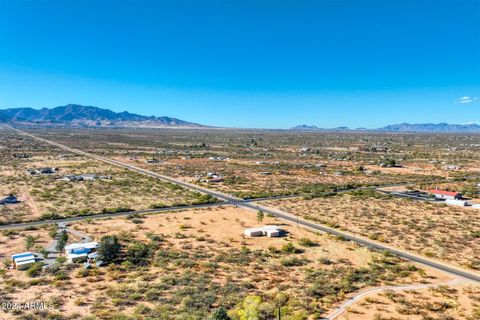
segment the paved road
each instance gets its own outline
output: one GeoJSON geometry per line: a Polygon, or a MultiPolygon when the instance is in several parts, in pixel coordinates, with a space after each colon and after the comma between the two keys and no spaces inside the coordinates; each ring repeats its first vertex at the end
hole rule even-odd
{"type": "Polygon", "coordinates": [[[462,284],[466,279],[456,278],[458,279],[453,279],[446,282],[431,284],[416,284],[397,286],[384,286],[372,288],[359,292],[340,305],[340,306],[331,312],[328,316],[322,319],[329,320],[333,320],[341,315],[350,307],[357,302],[361,300],[365,297],[370,295],[390,290],[397,292],[401,291],[418,290],[422,290],[430,288],[437,287],[441,285],[455,285],[462,284]]]}
{"type": "Polygon", "coordinates": [[[436,269],[445,272],[475,281],[480,283],[480,274],[469,270],[465,270],[442,262],[430,259],[371,240],[367,238],[356,236],[350,233],[330,228],[326,226],[310,222],[302,219],[296,216],[280,210],[263,206],[256,203],[246,202],[242,199],[203,187],[198,186],[131,165],[99,156],[69,147],[50,140],[44,139],[17,129],[7,126],[21,134],[58,147],[67,151],[109,163],[118,166],[126,168],[130,170],[161,179],[168,182],[176,184],[195,191],[210,195],[239,207],[251,210],[262,210],[264,212],[309,228],[315,230],[324,232],[341,237],[347,240],[353,241],[361,245],[374,249],[384,251],[388,251],[398,256],[436,269]]]}

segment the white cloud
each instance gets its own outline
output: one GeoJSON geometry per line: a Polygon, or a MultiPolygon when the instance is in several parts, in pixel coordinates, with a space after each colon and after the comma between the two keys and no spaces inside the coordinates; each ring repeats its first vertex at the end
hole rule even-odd
{"type": "Polygon", "coordinates": [[[474,97],[464,96],[462,97],[461,97],[454,101],[454,103],[456,103],[465,104],[470,103],[478,99],[476,98],[478,97],[474,97]]]}
{"type": "Polygon", "coordinates": [[[461,123],[464,125],[471,125],[475,124],[480,125],[480,122],[478,121],[468,121],[470,122],[461,123]]]}

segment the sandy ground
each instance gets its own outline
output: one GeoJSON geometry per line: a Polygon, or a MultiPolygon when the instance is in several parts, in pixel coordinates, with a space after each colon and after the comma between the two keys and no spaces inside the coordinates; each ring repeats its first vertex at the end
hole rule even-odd
{"type": "MultiPolygon", "coordinates": [[[[370,253],[365,248],[354,248],[351,244],[336,241],[327,236],[318,236],[307,230],[290,225],[277,218],[267,217],[261,223],[256,220],[255,213],[227,206],[222,208],[216,208],[192,210],[187,210],[179,212],[151,215],[146,218],[146,222],[140,225],[136,225],[125,219],[114,219],[102,221],[93,221],[89,223],[84,222],[73,225],[73,228],[91,235],[97,239],[106,234],[118,233],[117,229],[123,232],[130,232],[140,239],[145,241],[147,232],[152,232],[156,234],[173,234],[181,232],[192,237],[202,235],[220,242],[225,242],[235,247],[247,246],[252,249],[266,249],[272,246],[279,248],[289,241],[294,242],[304,238],[315,238],[319,244],[318,248],[307,248],[309,258],[316,259],[326,254],[334,260],[349,260],[355,265],[359,266],[364,265],[369,261],[370,253]],[[242,232],[247,228],[258,227],[272,223],[279,226],[288,233],[286,237],[277,238],[257,237],[246,237],[242,232]],[[182,229],[182,225],[187,228],[182,229]]],[[[172,242],[182,243],[181,238],[172,242]]]]}
{"type": "MultiPolygon", "coordinates": [[[[71,228],[90,234],[96,241],[106,234],[116,234],[120,236],[128,236],[140,240],[146,240],[149,232],[168,238],[169,244],[173,247],[179,247],[187,245],[198,246],[203,246],[207,252],[218,250],[218,246],[237,247],[247,247],[252,250],[259,249],[266,249],[270,247],[280,248],[288,242],[293,242],[297,247],[299,239],[308,238],[319,245],[315,247],[304,247],[305,252],[299,255],[313,261],[307,266],[315,268],[320,258],[327,258],[338,263],[328,267],[333,268],[340,265],[349,265],[357,267],[366,266],[370,260],[372,255],[366,248],[358,247],[351,243],[339,241],[327,235],[317,234],[310,231],[287,224],[275,218],[267,217],[260,224],[256,219],[256,213],[232,207],[191,210],[152,215],[142,218],[142,223],[135,223],[125,218],[87,221],[72,224],[71,228]],[[278,225],[288,233],[285,237],[277,238],[248,238],[243,235],[243,229],[260,225],[273,224],[278,225]],[[173,235],[181,233],[187,237],[179,239],[173,235]],[[199,242],[200,237],[208,240],[199,242]],[[215,240],[210,244],[209,239],[215,240]]],[[[33,285],[25,289],[17,290],[10,294],[11,299],[25,301],[35,300],[46,301],[61,301],[56,309],[65,314],[74,315],[85,315],[89,313],[90,307],[100,293],[106,288],[120,281],[103,277],[104,281],[86,286],[84,278],[71,277],[67,282],[59,282],[44,286],[40,285],[33,285]]],[[[20,249],[24,235],[40,233],[43,240],[47,236],[39,231],[22,232],[11,240],[4,236],[0,245],[0,251],[9,254],[20,249]]],[[[426,268],[428,278],[424,279],[413,278],[403,279],[399,284],[415,281],[440,282],[450,278],[445,275],[426,268]]],[[[7,279],[15,279],[28,282],[32,280],[21,271],[11,270],[6,275],[7,279]]],[[[292,269],[288,279],[282,281],[297,281],[301,287],[302,272],[296,269],[292,269]]],[[[2,319],[16,319],[11,315],[2,315],[2,319]]],[[[275,273],[264,273],[264,277],[275,277],[275,273]]]]}

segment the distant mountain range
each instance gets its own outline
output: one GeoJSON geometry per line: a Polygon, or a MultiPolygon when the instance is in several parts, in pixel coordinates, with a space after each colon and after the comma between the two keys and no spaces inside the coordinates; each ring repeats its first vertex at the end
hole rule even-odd
{"type": "Polygon", "coordinates": [[[163,117],[146,116],[125,112],[117,112],[92,106],[85,106],[73,104],[56,107],[51,109],[47,108],[38,109],[28,108],[13,108],[0,110],[0,122],[5,122],[36,125],[69,126],[89,127],[93,126],[108,127],[128,127],[132,126],[137,127],[204,127],[201,125],[170,117],[162,116],[163,117]]]}
{"type": "Polygon", "coordinates": [[[292,128],[289,130],[296,131],[365,131],[388,132],[424,132],[453,133],[457,132],[470,133],[480,133],[480,125],[476,124],[450,124],[444,123],[432,124],[434,123],[416,124],[403,123],[401,124],[387,125],[387,126],[375,129],[369,129],[363,128],[351,129],[347,127],[340,127],[328,129],[322,128],[312,125],[300,125],[292,128]]]}
{"type": "MultiPolygon", "coordinates": [[[[199,128],[209,128],[202,125],[170,117],[145,116],[127,112],[116,112],[106,109],[90,106],[85,106],[74,104],[52,108],[32,109],[34,108],[12,108],[0,110],[0,122],[25,125],[42,126],[60,126],[83,127],[136,127],[151,128],[174,127],[199,128]]],[[[451,132],[480,133],[480,125],[476,124],[452,124],[442,123],[434,124],[430,123],[422,124],[416,124],[402,123],[400,124],[388,125],[384,127],[375,129],[339,127],[326,129],[311,125],[301,125],[294,127],[288,130],[295,131],[332,131],[336,132],[347,131],[404,132],[431,132],[446,133],[451,132]]]]}

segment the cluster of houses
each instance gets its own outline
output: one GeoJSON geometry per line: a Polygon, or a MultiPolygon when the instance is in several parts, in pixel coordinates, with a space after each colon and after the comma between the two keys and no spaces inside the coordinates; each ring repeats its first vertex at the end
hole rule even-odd
{"type": "MultiPolygon", "coordinates": [[[[91,263],[96,263],[97,267],[103,264],[103,263],[97,259],[97,250],[99,246],[97,242],[86,242],[84,243],[73,243],[69,245],[65,246],[64,251],[65,257],[68,263],[77,263],[86,262],[87,266],[91,263]]],[[[25,252],[23,253],[13,254],[11,257],[15,269],[20,270],[27,270],[31,266],[37,261],[39,261],[33,253],[29,252],[25,252]]]]}
{"type": "Polygon", "coordinates": [[[449,191],[436,189],[429,189],[431,190],[427,190],[427,193],[434,196],[435,198],[436,199],[441,200],[445,200],[445,203],[449,205],[462,206],[468,206],[472,205],[468,202],[463,200],[463,197],[461,193],[453,191],[449,191]]]}
{"type": "Polygon", "coordinates": [[[259,237],[263,236],[272,237],[279,237],[282,235],[282,231],[278,226],[274,225],[265,225],[267,226],[253,228],[245,229],[244,232],[245,235],[251,237],[259,237]]]}
{"type": "Polygon", "coordinates": [[[393,195],[421,200],[431,200],[444,201],[445,204],[449,205],[466,207],[479,208],[480,210],[480,204],[471,203],[465,199],[461,193],[455,191],[451,191],[436,189],[431,189],[424,191],[414,190],[410,190],[402,192],[396,192],[392,193],[393,195]]]}
{"type": "Polygon", "coordinates": [[[19,201],[17,197],[12,194],[11,194],[1,199],[0,200],[0,205],[13,204],[19,203],[19,201]]]}
{"type": "Polygon", "coordinates": [[[55,167],[45,167],[43,168],[39,168],[27,169],[27,172],[32,175],[43,174],[51,174],[55,173],[59,171],[59,169],[55,167]]]}
{"type": "MultiPolygon", "coordinates": [[[[97,179],[106,180],[110,180],[113,178],[110,176],[97,176],[97,174],[89,173],[84,173],[86,174],[71,175],[67,175],[60,178],[58,180],[70,182],[79,181],[92,181],[97,179]]],[[[32,175],[47,174],[51,174],[55,173],[59,171],[59,168],[53,167],[43,167],[45,168],[40,168],[28,169],[27,172],[32,175]]]]}

